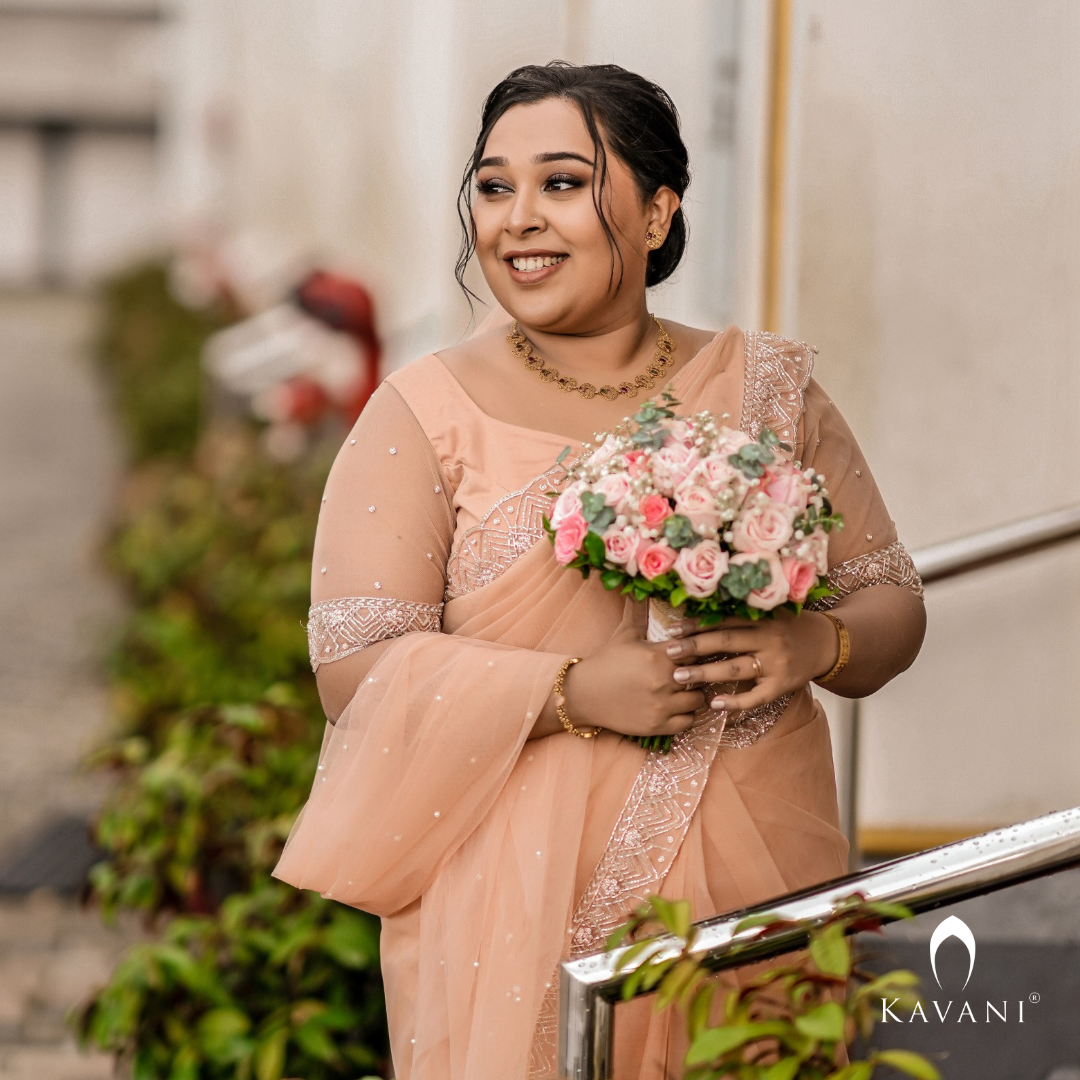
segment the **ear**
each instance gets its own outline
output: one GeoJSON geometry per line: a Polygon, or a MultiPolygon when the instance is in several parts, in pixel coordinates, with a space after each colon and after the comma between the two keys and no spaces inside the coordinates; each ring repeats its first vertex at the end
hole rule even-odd
{"type": "Polygon", "coordinates": [[[666,236],[670,227],[671,220],[681,204],[681,199],[672,189],[666,186],[661,186],[646,204],[647,222],[647,229],[654,232],[658,231],[666,236]]]}

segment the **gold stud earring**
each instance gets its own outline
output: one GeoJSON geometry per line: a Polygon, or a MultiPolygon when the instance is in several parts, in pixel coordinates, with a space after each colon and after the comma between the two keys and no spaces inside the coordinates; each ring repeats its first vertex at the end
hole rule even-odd
{"type": "Polygon", "coordinates": [[[649,230],[646,234],[646,246],[651,250],[655,250],[662,246],[664,239],[664,235],[662,232],[649,230]]]}

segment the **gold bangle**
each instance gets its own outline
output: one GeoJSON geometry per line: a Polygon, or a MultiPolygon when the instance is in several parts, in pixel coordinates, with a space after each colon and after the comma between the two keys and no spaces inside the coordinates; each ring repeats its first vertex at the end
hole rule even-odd
{"type": "Polygon", "coordinates": [[[565,709],[566,699],[563,692],[563,686],[566,675],[570,667],[580,662],[581,658],[574,657],[567,660],[562,664],[555,679],[552,690],[558,718],[566,731],[580,738],[587,739],[592,738],[597,735],[604,729],[597,727],[590,731],[580,730],[574,726],[565,709]]]}
{"type": "Polygon", "coordinates": [[[837,616],[829,612],[820,612],[834,624],[839,640],[839,654],[836,662],[828,673],[814,680],[819,684],[824,684],[836,678],[846,666],[850,656],[850,637],[843,621],[837,616]]]}

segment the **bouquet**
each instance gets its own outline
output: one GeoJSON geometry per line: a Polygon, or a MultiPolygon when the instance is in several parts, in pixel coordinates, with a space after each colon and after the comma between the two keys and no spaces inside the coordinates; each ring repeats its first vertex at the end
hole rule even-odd
{"type": "Polygon", "coordinates": [[[731,615],[755,620],[784,608],[798,613],[806,603],[831,594],[826,581],[828,533],[843,524],[829,503],[824,478],[779,453],[792,450],[765,428],[756,441],[741,431],[723,425],[708,411],[684,418],[673,411],[679,403],[667,392],[660,403],[651,400],[613,434],[601,434],[568,469],[568,482],[554,502],[543,526],[553,542],[556,561],[586,575],[597,569],[604,587],[650,602],[650,639],[663,640],[667,634],[653,632],[653,621],[666,606],[710,626],[731,615]]]}

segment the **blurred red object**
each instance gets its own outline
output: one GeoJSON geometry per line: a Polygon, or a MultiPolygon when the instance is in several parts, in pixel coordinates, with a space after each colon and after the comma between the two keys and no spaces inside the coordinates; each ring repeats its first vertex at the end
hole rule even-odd
{"type": "MultiPolygon", "coordinates": [[[[343,394],[337,395],[338,406],[347,421],[353,424],[379,383],[382,347],[375,326],[373,299],[367,290],[356,281],[330,272],[317,270],[311,273],[294,291],[293,300],[306,313],[331,328],[347,334],[359,345],[365,361],[355,381],[343,394]]],[[[305,403],[315,416],[320,415],[313,401],[308,404],[305,398],[305,403]]],[[[305,422],[298,412],[297,419],[305,422]]],[[[297,404],[302,396],[298,394],[297,404]]]]}

